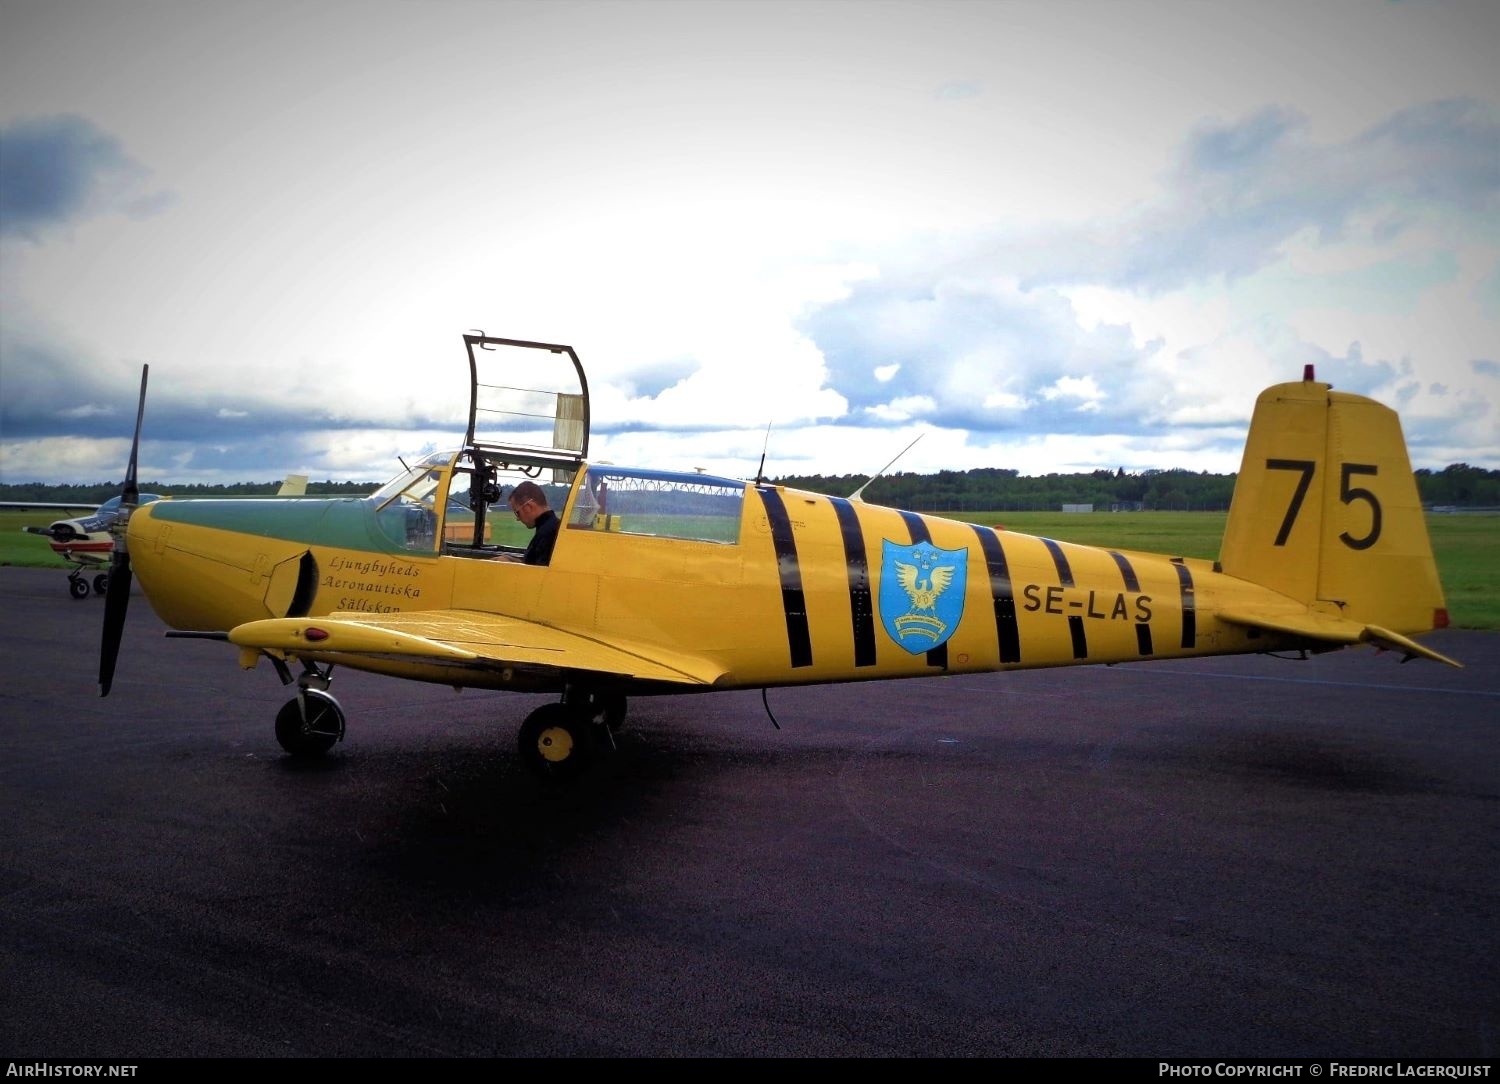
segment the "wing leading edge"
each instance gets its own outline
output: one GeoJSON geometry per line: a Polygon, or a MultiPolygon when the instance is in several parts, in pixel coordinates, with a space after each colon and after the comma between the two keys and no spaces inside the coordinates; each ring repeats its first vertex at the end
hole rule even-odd
{"type": "Polygon", "coordinates": [[[229,641],[251,652],[267,651],[340,661],[357,667],[360,658],[472,669],[500,669],[508,666],[543,667],[611,675],[618,678],[692,686],[713,686],[726,674],[722,667],[708,659],[655,646],[603,640],[526,620],[475,611],[449,609],[375,614],[344,611],[317,618],[262,619],[237,626],[228,633],[229,641]]]}

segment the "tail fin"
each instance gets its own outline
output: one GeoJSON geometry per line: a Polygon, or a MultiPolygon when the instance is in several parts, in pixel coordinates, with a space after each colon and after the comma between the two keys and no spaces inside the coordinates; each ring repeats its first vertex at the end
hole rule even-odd
{"type": "Polygon", "coordinates": [[[1332,391],[1330,385],[1312,380],[1273,386],[1258,397],[1221,550],[1222,571],[1287,595],[1318,613],[1402,633],[1417,633],[1447,626],[1447,611],[1399,419],[1391,409],[1362,396],[1332,391]]]}

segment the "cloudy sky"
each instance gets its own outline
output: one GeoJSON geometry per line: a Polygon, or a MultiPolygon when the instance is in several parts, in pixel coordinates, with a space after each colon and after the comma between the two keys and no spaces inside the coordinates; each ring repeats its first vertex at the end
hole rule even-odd
{"type": "Polygon", "coordinates": [[[590,375],[594,458],[751,476],[769,436],[768,474],[872,472],[923,433],[897,470],[1009,466],[1028,474],[1121,467],[1235,470],[1255,393],[1315,363],[1318,377],[1399,408],[1416,466],[1500,463],[1500,3],[1406,2],[758,2],[104,2],[0,0],[0,481],[100,481],[122,475],[141,363],[152,365],[141,476],[166,481],[388,477],[400,456],[455,444],[464,424],[464,330],[575,345],[590,375]]]}

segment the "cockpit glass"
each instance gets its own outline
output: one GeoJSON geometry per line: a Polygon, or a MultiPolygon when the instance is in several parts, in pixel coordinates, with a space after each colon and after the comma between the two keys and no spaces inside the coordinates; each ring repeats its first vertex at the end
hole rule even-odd
{"type": "Polygon", "coordinates": [[[739,541],[746,483],[707,475],[596,466],[588,469],[579,487],[568,524],[568,528],[732,544],[739,541]]]}
{"type": "Polygon", "coordinates": [[[431,453],[396,476],[372,493],[370,499],[382,506],[398,495],[410,492],[412,499],[419,500],[430,497],[441,477],[441,470],[452,462],[456,453],[452,451],[431,453]],[[426,483],[424,492],[422,483],[426,483]]]}
{"type": "Polygon", "coordinates": [[[491,341],[470,353],[474,364],[472,441],[480,445],[525,448],[578,455],[587,449],[587,395],[573,357],[563,351],[534,346],[519,346],[491,341]]]}

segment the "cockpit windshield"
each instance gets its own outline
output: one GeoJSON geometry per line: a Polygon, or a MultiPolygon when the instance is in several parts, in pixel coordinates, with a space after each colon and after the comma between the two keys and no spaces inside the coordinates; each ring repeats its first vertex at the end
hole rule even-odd
{"type": "Polygon", "coordinates": [[[379,505],[383,505],[402,493],[408,493],[411,499],[419,501],[430,498],[441,478],[441,470],[452,463],[457,453],[453,451],[432,453],[406,469],[371,494],[369,498],[379,505]]]}

